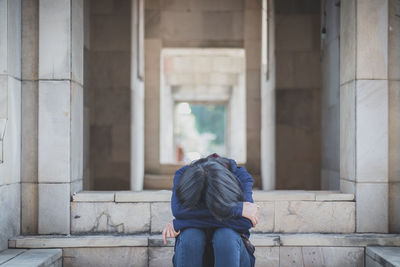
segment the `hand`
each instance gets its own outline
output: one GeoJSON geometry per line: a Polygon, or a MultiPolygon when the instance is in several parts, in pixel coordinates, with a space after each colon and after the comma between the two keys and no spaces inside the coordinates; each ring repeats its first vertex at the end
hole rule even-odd
{"type": "Polygon", "coordinates": [[[172,221],[170,221],[163,230],[162,234],[163,238],[163,241],[165,245],[167,242],[167,238],[173,238],[177,237],[180,233],[180,229],[177,233],[175,230],[173,226],[173,225],[172,221]]]}
{"type": "Polygon", "coordinates": [[[249,219],[252,222],[253,226],[254,227],[255,227],[259,220],[259,205],[249,202],[244,202],[243,205],[242,216],[249,219]]]}

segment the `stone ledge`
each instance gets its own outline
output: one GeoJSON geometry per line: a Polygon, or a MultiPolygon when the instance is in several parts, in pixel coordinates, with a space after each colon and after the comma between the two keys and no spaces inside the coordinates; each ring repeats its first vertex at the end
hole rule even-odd
{"type": "MultiPolygon", "coordinates": [[[[56,248],[101,247],[167,247],[174,246],[174,239],[168,239],[168,243],[164,246],[161,235],[95,235],[73,236],[40,235],[38,236],[19,236],[9,240],[9,248],[56,248]]],[[[356,247],[379,246],[400,246],[400,234],[251,234],[251,242],[257,247],[271,247],[276,246],[299,247],[356,247]]]]}
{"type": "Polygon", "coordinates": [[[105,235],[97,235],[75,236],[67,236],[45,235],[40,235],[38,236],[21,236],[13,238],[9,240],[9,248],[65,248],[88,247],[120,247],[124,246],[131,247],[139,247],[148,246],[148,236],[138,235],[123,235],[119,236],[105,235]]]}
{"type": "MultiPolygon", "coordinates": [[[[83,191],[75,194],[73,197],[73,202],[149,202],[169,202],[171,198],[171,190],[146,190],[138,192],[130,191],[83,191]]],[[[283,201],[294,201],[298,200],[303,201],[354,201],[354,194],[349,194],[341,193],[338,191],[315,191],[293,190],[283,190],[265,191],[257,190],[253,192],[253,197],[256,202],[283,201]]]]}
{"type": "Polygon", "coordinates": [[[148,190],[144,191],[137,192],[131,191],[124,191],[116,192],[115,195],[115,202],[169,202],[171,199],[171,194],[172,194],[170,190],[148,190]]]}
{"type": "Polygon", "coordinates": [[[75,193],[73,196],[73,201],[76,202],[114,202],[115,200],[115,192],[111,191],[82,191],[84,192],[75,193]]]}
{"type": "Polygon", "coordinates": [[[5,264],[3,263],[7,262],[21,254],[27,251],[26,249],[8,249],[1,252],[0,253],[0,265],[5,264]]]}
{"type": "Polygon", "coordinates": [[[10,259],[6,262],[0,265],[5,267],[20,266],[33,266],[31,267],[39,266],[43,267],[48,266],[52,266],[57,261],[61,261],[62,255],[62,249],[32,249],[30,250],[26,250],[10,259]]]}
{"type": "Polygon", "coordinates": [[[373,261],[380,263],[383,266],[400,266],[400,247],[367,247],[366,250],[366,256],[370,257],[373,261]]]}

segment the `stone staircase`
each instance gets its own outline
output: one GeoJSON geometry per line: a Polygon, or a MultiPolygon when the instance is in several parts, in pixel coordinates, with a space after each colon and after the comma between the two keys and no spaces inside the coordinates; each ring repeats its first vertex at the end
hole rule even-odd
{"type": "MultiPolygon", "coordinates": [[[[165,246],[162,241],[161,232],[166,223],[173,218],[170,209],[170,190],[135,192],[128,191],[116,192],[82,192],[74,195],[71,204],[71,222],[70,227],[71,235],[47,235],[14,237],[9,242],[9,248],[19,249],[56,248],[63,250],[63,266],[172,266],[171,260],[173,253],[174,240],[170,238],[165,246]]],[[[275,191],[269,192],[259,191],[254,193],[254,198],[261,208],[260,223],[252,230],[251,241],[256,247],[257,266],[365,266],[365,247],[370,246],[400,246],[400,236],[385,234],[355,234],[355,204],[353,195],[327,191],[275,191]]]]}
{"type": "Polygon", "coordinates": [[[62,249],[9,249],[4,251],[0,252],[0,266],[3,267],[62,267],[62,249]]]}

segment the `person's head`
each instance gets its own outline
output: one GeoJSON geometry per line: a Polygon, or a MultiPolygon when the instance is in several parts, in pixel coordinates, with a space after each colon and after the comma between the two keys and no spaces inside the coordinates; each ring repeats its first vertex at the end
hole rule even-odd
{"type": "Polygon", "coordinates": [[[202,158],[189,165],[189,166],[182,175],[177,185],[176,192],[178,199],[183,206],[189,209],[208,208],[213,215],[215,217],[220,220],[229,219],[231,216],[231,209],[238,202],[243,201],[243,194],[238,179],[227,167],[229,167],[229,161],[223,158],[202,158]]]}

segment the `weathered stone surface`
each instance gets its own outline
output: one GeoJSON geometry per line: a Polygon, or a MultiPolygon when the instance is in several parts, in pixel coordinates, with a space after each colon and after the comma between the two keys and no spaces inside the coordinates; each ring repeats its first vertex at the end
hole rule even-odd
{"type": "Polygon", "coordinates": [[[364,266],[364,248],[326,247],[281,247],[279,252],[280,254],[280,266],[349,266],[360,266],[360,267],[364,266]]]}
{"type": "Polygon", "coordinates": [[[0,251],[7,249],[8,245],[7,246],[8,239],[17,235],[20,233],[20,188],[19,184],[12,184],[10,185],[6,185],[0,186],[0,241],[0,251]]]}
{"type": "Polygon", "coordinates": [[[7,29],[7,1],[1,1],[0,4],[0,34],[0,74],[7,74],[7,50],[8,46],[7,29]]]}
{"type": "Polygon", "coordinates": [[[19,255],[23,253],[28,250],[22,249],[7,249],[1,252],[0,253],[0,265],[19,255]]]}
{"type": "Polygon", "coordinates": [[[140,235],[121,235],[119,236],[107,235],[67,236],[47,235],[42,235],[38,236],[22,236],[10,238],[9,245],[10,248],[70,248],[93,247],[144,247],[148,246],[148,237],[140,235]]]}
{"type": "Polygon", "coordinates": [[[51,1],[53,0],[39,1],[39,79],[71,79],[71,1],[61,0],[51,1]]]}
{"type": "Polygon", "coordinates": [[[120,247],[116,248],[65,248],[63,251],[63,267],[84,266],[90,267],[123,266],[133,266],[144,267],[148,266],[148,249],[145,247],[120,247]]]}
{"type": "Polygon", "coordinates": [[[172,262],[172,258],[174,254],[174,248],[170,247],[162,247],[158,248],[152,247],[150,248],[149,249],[149,266],[152,267],[171,267],[173,266],[172,262]]]}
{"type": "Polygon", "coordinates": [[[6,97],[4,100],[0,99],[3,104],[6,100],[6,108],[0,107],[1,119],[2,125],[5,121],[4,118],[7,118],[5,130],[2,142],[3,163],[0,166],[0,185],[6,184],[19,183],[21,178],[20,172],[21,156],[21,139],[16,137],[21,135],[21,82],[18,80],[10,76],[0,76],[0,86],[2,87],[1,94],[4,94],[4,88],[6,97]]]}
{"type": "Polygon", "coordinates": [[[22,81],[21,94],[22,99],[21,112],[23,115],[21,119],[21,129],[22,133],[21,144],[21,180],[24,182],[38,182],[38,83],[35,81],[22,81]]]}
{"type": "Polygon", "coordinates": [[[164,203],[151,203],[151,233],[161,233],[167,223],[173,220],[173,218],[171,210],[171,205],[168,201],[164,203]]]}
{"type": "MultiPolygon", "coordinates": [[[[167,245],[163,244],[162,235],[107,235],[70,235],[72,236],[58,235],[22,236],[11,237],[9,241],[9,248],[69,248],[90,247],[148,247],[173,247],[175,243],[173,239],[167,239],[167,245]]],[[[276,247],[280,246],[291,247],[355,247],[378,246],[387,246],[400,247],[400,236],[396,234],[298,234],[259,234],[253,233],[250,238],[251,242],[257,247],[276,247]]]]}
{"type": "MultiPolygon", "coordinates": [[[[356,149],[355,145],[356,135],[356,127],[355,123],[356,119],[356,107],[355,109],[356,93],[355,82],[353,81],[340,86],[340,177],[348,180],[355,181],[355,175],[356,149]]],[[[347,193],[349,191],[343,191],[347,193]]]]}
{"type": "Polygon", "coordinates": [[[355,202],[318,202],[296,201],[277,201],[275,208],[275,224],[274,231],[279,232],[314,232],[337,233],[351,233],[355,231],[355,202]]]}
{"type": "Polygon", "coordinates": [[[21,49],[22,55],[21,60],[21,64],[22,80],[38,80],[38,61],[39,39],[38,33],[39,24],[38,26],[39,18],[39,0],[30,1],[22,0],[22,42],[21,49]]]}
{"type": "Polygon", "coordinates": [[[356,7],[357,1],[353,0],[343,2],[340,8],[340,19],[341,25],[346,25],[346,27],[340,27],[340,84],[342,85],[345,83],[355,79],[356,67],[356,15],[356,7]]]}
{"type": "Polygon", "coordinates": [[[83,126],[83,116],[84,118],[83,109],[83,89],[81,85],[75,82],[71,82],[71,96],[70,111],[71,111],[70,124],[70,175],[71,182],[72,181],[83,179],[83,126]]]}
{"type": "Polygon", "coordinates": [[[356,228],[357,232],[363,232],[386,233],[388,232],[388,190],[388,183],[358,183],[356,192],[357,208],[357,224],[356,228]]]}
{"type": "Polygon", "coordinates": [[[400,266],[400,248],[398,247],[367,247],[366,250],[366,255],[370,257],[374,261],[378,263],[382,266],[400,266]]]}
{"type": "Polygon", "coordinates": [[[356,82],[357,100],[355,104],[356,112],[356,156],[356,167],[357,181],[364,182],[388,182],[388,82],[385,80],[361,80],[356,82]]]}
{"type": "Polygon", "coordinates": [[[397,163],[400,162],[400,140],[398,137],[400,133],[400,81],[389,81],[389,143],[389,178],[390,182],[396,181],[400,182],[400,164],[397,163]]]}
{"type": "Polygon", "coordinates": [[[83,85],[83,76],[84,60],[83,56],[84,50],[84,0],[75,0],[71,2],[71,10],[70,14],[71,18],[71,74],[71,80],[75,81],[81,85],[83,85]]]}
{"type": "Polygon", "coordinates": [[[389,183],[389,232],[394,233],[400,233],[400,185],[399,181],[394,183],[389,183]]]}
{"type": "Polygon", "coordinates": [[[265,266],[278,267],[279,265],[279,247],[257,247],[255,251],[255,254],[256,262],[255,266],[263,267],[265,266]]]}
{"type": "Polygon", "coordinates": [[[130,191],[124,191],[116,192],[115,195],[115,201],[118,202],[170,202],[172,193],[170,190],[147,190],[145,191],[138,192],[130,191]]]}
{"type": "Polygon", "coordinates": [[[69,81],[40,81],[39,84],[39,133],[38,150],[39,154],[38,159],[39,182],[70,182],[70,144],[70,135],[71,127],[70,123],[71,117],[71,90],[69,81]]]}
{"type": "Polygon", "coordinates": [[[150,203],[123,203],[103,202],[99,203],[79,202],[71,202],[71,233],[123,233],[127,234],[147,232],[150,230],[150,203]]]}
{"type": "Polygon", "coordinates": [[[354,194],[336,193],[320,193],[316,192],[316,201],[353,201],[354,199],[354,194]]]}
{"type": "Polygon", "coordinates": [[[70,234],[70,184],[39,184],[39,207],[38,234],[70,234]]]}
{"type": "Polygon", "coordinates": [[[356,12],[357,20],[357,75],[357,79],[387,79],[388,71],[388,18],[389,14],[388,9],[388,4],[389,0],[382,1],[366,0],[368,1],[357,2],[357,8],[356,12]]]}
{"type": "Polygon", "coordinates": [[[6,1],[7,5],[7,39],[6,37],[7,43],[7,71],[9,75],[19,79],[21,78],[21,1],[6,1]]]}
{"type": "Polygon", "coordinates": [[[278,15],[275,17],[277,27],[279,24],[279,29],[276,33],[276,43],[280,45],[276,46],[278,50],[294,51],[309,51],[313,49],[312,44],[312,35],[313,31],[312,24],[312,16],[306,15],[299,15],[295,16],[291,15],[278,15]]]}
{"type": "MultiPolygon", "coordinates": [[[[400,246],[400,236],[393,234],[326,234],[279,234],[280,242],[282,246],[324,246],[326,247],[333,246],[342,247],[340,246],[353,247],[378,246],[400,246]]],[[[270,238],[271,235],[255,235],[261,239],[266,238],[270,238]]]]}
{"type": "Polygon", "coordinates": [[[273,202],[258,202],[256,203],[260,206],[259,211],[259,222],[256,226],[255,228],[251,228],[252,233],[253,232],[273,232],[274,230],[275,210],[275,203],[273,202]]]}
{"type": "Polygon", "coordinates": [[[11,267],[16,266],[54,266],[50,265],[58,261],[62,256],[62,249],[32,249],[28,250],[2,265],[3,266],[11,267]]]}
{"type": "Polygon", "coordinates": [[[21,234],[36,234],[38,230],[38,184],[34,183],[22,183],[21,186],[21,234]]]}
{"type": "Polygon", "coordinates": [[[115,192],[113,191],[83,191],[73,195],[73,201],[76,202],[113,202],[114,200],[115,192]]]}
{"type": "Polygon", "coordinates": [[[315,192],[311,191],[299,190],[283,190],[263,191],[262,191],[257,190],[253,191],[253,199],[257,202],[269,201],[296,200],[315,200],[315,192]]]}

